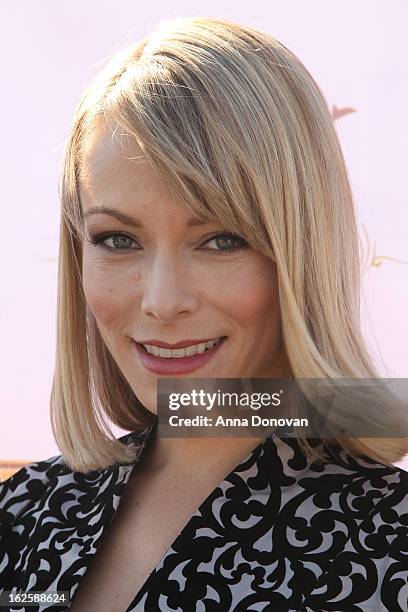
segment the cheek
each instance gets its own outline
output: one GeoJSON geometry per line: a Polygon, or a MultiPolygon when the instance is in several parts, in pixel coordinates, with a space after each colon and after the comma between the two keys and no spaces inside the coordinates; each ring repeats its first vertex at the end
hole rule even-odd
{"type": "Polygon", "coordinates": [[[266,318],[270,319],[271,314],[279,312],[279,299],[276,266],[269,260],[264,261],[259,253],[259,259],[255,259],[251,264],[238,268],[231,274],[227,284],[220,291],[219,307],[241,324],[247,326],[266,318]]]}
{"type": "Polygon", "coordinates": [[[118,270],[108,270],[105,266],[94,264],[91,262],[84,261],[83,272],[83,288],[87,305],[100,325],[112,331],[120,331],[125,321],[125,313],[129,304],[133,302],[133,308],[135,303],[136,297],[132,291],[131,287],[136,287],[135,278],[131,281],[126,274],[118,274],[118,270]]]}

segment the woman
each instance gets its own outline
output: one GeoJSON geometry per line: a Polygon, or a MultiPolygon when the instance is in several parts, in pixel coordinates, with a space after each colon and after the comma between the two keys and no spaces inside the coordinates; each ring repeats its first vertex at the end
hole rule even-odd
{"type": "MultiPolygon", "coordinates": [[[[359,328],[359,252],[354,210],[345,164],[325,100],[309,72],[289,50],[269,35],[225,20],[208,18],[180,18],[164,22],[149,36],[115,56],[82,97],[67,144],[62,190],[56,367],[51,400],[52,424],[62,455],[25,467],[1,485],[2,533],[0,567],[2,590],[67,591],[66,609],[109,611],[383,610],[406,610],[408,473],[392,465],[408,452],[406,438],[281,439],[277,435],[227,438],[165,438],[157,435],[157,379],[163,376],[210,378],[378,378],[359,328]],[[109,429],[109,420],[131,433],[116,440],[109,429]],[[169,352],[188,346],[190,354],[169,352]]],[[[398,407],[377,413],[383,424],[396,420],[398,407]]],[[[48,601],[36,609],[52,609],[48,601]]]]}

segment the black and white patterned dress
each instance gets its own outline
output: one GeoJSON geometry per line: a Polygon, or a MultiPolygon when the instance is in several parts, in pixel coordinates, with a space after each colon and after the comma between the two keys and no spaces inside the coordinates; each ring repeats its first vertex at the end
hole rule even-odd
{"type": "MultiPolygon", "coordinates": [[[[343,450],[336,449],[329,463],[322,465],[306,459],[295,438],[280,438],[273,434],[257,446],[209,495],[182,530],[134,598],[126,612],[256,612],[390,611],[408,611],[408,471],[376,463],[368,458],[354,459],[343,450]]],[[[115,514],[133,466],[119,465],[85,474],[72,472],[59,455],[48,460],[26,466],[0,485],[0,592],[17,587],[23,591],[69,591],[71,602],[115,514]]],[[[119,438],[123,443],[139,445],[139,458],[151,438],[154,427],[140,433],[131,433],[119,438]]],[[[47,604],[31,607],[14,607],[9,610],[68,610],[47,604]]]]}

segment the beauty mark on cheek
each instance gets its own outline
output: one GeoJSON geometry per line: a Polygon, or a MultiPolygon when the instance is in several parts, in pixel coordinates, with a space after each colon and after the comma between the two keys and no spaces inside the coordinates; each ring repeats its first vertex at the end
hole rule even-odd
{"type": "Polygon", "coordinates": [[[130,277],[131,282],[139,282],[141,279],[141,273],[139,272],[134,272],[136,273],[132,273],[131,278],[130,277]]]}

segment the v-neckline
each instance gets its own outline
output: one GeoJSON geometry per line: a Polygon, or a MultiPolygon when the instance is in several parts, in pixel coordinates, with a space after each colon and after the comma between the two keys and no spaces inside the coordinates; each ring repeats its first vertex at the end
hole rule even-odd
{"type": "MultiPolygon", "coordinates": [[[[197,508],[193,512],[149,574],[145,581],[137,592],[128,606],[125,612],[131,612],[134,606],[141,602],[139,601],[145,594],[153,577],[162,566],[165,560],[172,550],[175,550],[178,541],[183,539],[190,528],[194,517],[205,514],[205,508],[212,499],[217,490],[222,489],[224,484],[227,483],[234,485],[232,478],[236,473],[243,470],[252,467],[260,456],[265,445],[270,436],[265,438],[248,453],[246,457],[237,464],[210,492],[197,508]]],[[[141,450],[138,457],[140,460],[146,451],[153,436],[156,432],[156,424],[148,430],[145,440],[143,440],[141,450]]],[[[133,466],[126,484],[129,482],[135,466],[133,466]]]]}
{"type": "MultiPolygon", "coordinates": [[[[130,432],[119,439],[123,444],[136,446],[136,457],[133,463],[120,463],[110,468],[106,468],[99,472],[99,482],[103,483],[102,491],[97,481],[94,481],[95,489],[95,496],[91,496],[86,502],[92,505],[99,496],[105,499],[104,506],[108,506],[108,496],[113,495],[111,506],[112,512],[100,536],[95,544],[95,550],[85,567],[80,579],[70,590],[71,607],[74,603],[76,596],[90,568],[91,561],[95,559],[119,509],[121,501],[136,465],[142,458],[148,447],[149,443],[157,432],[157,423],[138,432],[130,432]]],[[[150,584],[156,574],[162,567],[168,555],[181,549],[189,542],[188,531],[194,528],[194,518],[206,515],[207,504],[212,504],[215,499],[223,494],[224,485],[228,483],[230,487],[236,486],[237,480],[233,478],[236,473],[250,469],[258,460],[264,445],[272,436],[268,436],[250,451],[210,492],[190,516],[149,574],[140,588],[134,595],[125,612],[131,612],[142,600],[149,591],[150,584]],[[217,489],[221,489],[220,495],[216,495],[217,489]],[[183,542],[182,547],[179,542],[183,542]]],[[[247,478],[246,475],[243,479],[246,484],[247,478]]]]}

